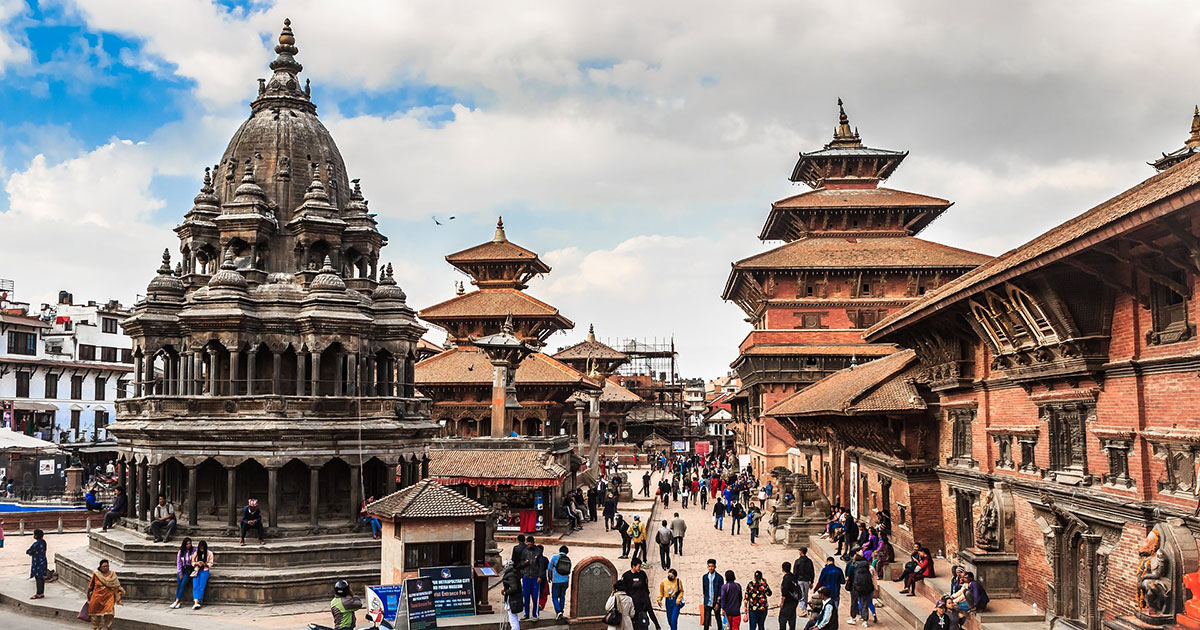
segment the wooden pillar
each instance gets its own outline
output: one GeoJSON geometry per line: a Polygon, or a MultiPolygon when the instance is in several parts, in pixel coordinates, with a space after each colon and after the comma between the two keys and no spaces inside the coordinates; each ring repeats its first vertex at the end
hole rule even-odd
{"type": "Polygon", "coordinates": [[[138,520],[146,520],[148,512],[148,463],[140,463],[137,468],[138,502],[138,520]]]}
{"type": "Polygon", "coordinates": [[[277,528],[277,521],[279,497],[279,482],[278,475],[280,468],[277,466],[268,467],[268,526],[271,528],[277,528]]]}
{"type": "Polygon", "coordinates": [[[198,513],[197,486],[197,465],[189,465],[187,468],[187,481],[188,485],[187,506],[187,521],[189,525],[193,526],[197,525],[198,513]]]}
{"type": "Polygon", "coordinates": [[[352,525],[357,522],[359,510],[359,505],[361,501],[360,495],[361,489],[360,475],[361,467],[358,465],[350,465],[350,521],[352,525]]]}
{"type": "Polygon", "coordinates": [[[149,467],[148,506],[153,506],[157,505],[157,501],[158,495],[163,492],[160,489],[160,466],[152,464],[149,467]]]}
{"type": "Polygon", "coordinates": [[[320,384],[320,354],[314,350],[311,354],[312,364],[312,371],[311,376],[312,390],[310,395],[315,396],[321,395],[320,384]]]}
{"type": "Polygon", "coordinates": [[[246,379],[246,395],[255,395],[255,386],[256,370],[258,349],[256,345],[250,349],[247,354],[246,379]]]}
{"type": "Polygon", "coordinates": [[[272,386],[272,393],[278,394],[282,394],[282,382],[281,378],[282,368],[282,357],[283,351],[273,351],[272,354],[273,359],[272,386]]]}
{"type": "Polygon", "coordinates": [[[240,351],[235,349],[229,352],[230,359],[229,364],[229,391],[228,395],[233,396],[237,396],[239,392],[237,373],[240,359],[240,351]]]}
{"type": "Polygon", "coordinates": [[[310,508],[309,523],[311,527],[318,527],[319,496],[320,466],[310,466],[310,508]]]}
{"type": "Polygon", "coordinates": [[[236,483],[236,465],[227,465],[226,470],[227,476],[226,497],[227,525],[232,527],[237,525],[236,483]]]}

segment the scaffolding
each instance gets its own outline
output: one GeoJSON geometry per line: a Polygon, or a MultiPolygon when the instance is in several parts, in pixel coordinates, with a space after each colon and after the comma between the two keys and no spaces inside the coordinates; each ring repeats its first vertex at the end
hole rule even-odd
{"type": "Polygon", "coordinates": [[[639,442],[655,432],[669,439],[684,438],[687,430],[684,389],[686,384],[679,374],[674,338],[664,339],[619,339],[602,341],[607,345],[627,355],[630,361],[617,368],[615,376],[622,385],[646,401],[638,405],[633,416],[656,418],[638,431],[633,426],[629,428],[631,440],[639,442]]]}

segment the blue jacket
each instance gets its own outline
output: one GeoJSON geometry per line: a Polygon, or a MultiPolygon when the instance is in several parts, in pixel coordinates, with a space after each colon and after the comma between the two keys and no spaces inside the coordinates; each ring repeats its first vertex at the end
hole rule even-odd
{"type": "Polygon", "coordinates": [[[712,588],[710,591],[710,575],[706,572],[701,576],[702,588],[702,604],[706,606],[719,606],[720,602],[720,594],[724,583],[723,576],[718,572],[712,573],[712,588]]]}
{"type": "Polygon", "coordinates": [[[841,568],[835,565],[826,565],[822,570],[817,582],[817,586],[824,586],[828,588],[831,594],[835,608],[840,598],[840,593],[841,587],[846,581],[845,576],[841,568]]]}
{"type": "Polygon", "coordinates": [[[567,554],[558,553],[551,557],[549,562],[547,571],[551,578],[552,583],[567,583],[570,578],[570,574],[564,575],[559,572],[556,568],[559,557],[565,557],[567,554]]]}

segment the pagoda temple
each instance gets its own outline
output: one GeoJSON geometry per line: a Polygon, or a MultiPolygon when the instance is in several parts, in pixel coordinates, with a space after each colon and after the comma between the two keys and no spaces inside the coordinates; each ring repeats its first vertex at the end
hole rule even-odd
{"type": "Polygon", "coordinates": [[[476,291],[460,291],[458,296],[419,311],[421,319],[446,329],[448,349],[416,364],[414,374],[416,386],[433,401],[433,419],[443,426],[443,435],[465,437],[485,436],[506,437],[514,433],[524,436],[549,436],[571,431],[574,403],[567,400],[579,390],[600,390],[599,381],[540,351],[529,354],[518,365],[512,379],[516,397],[509,401],[511,426],[493,427],[491,418],[493,367],[486,352],[471,343],[475,339],[500,333],[508,321],[512,335],[539,350],[551,334],[575,327],[557,309],[525,293],[528,281],[551,270],[535,253],[509,241],[501,218],[491,240],[445,257],[447,262],[470,277],[476,291]]]}
{"type": "MultiPolygon", "coordinates": [[[[603,382],[603,388],[597,397],[594,393],[577,392],[571,399],[576,403],[577,417],[575,435],[580,443],[600,444],[602,436],[620,437],[626,429],[627,414],[642,398],[624,387],[612,376],[616,369],[629,361],[629,356],[597,340],[593,326],[589,326],[587,337],[583,341],[558,351],[553,357],[577,370],[603,382]],[[583,422],[584,407],[589,408],[589,422],[583,422]]],[[[588,448],[589,461],[595,461],[597,455],[588,448]]]]}
{"type": "Polygon", "coordinates": [[[881,187],[907,156],[907,152],[865,147],[839,99],[839,121],[832,140],[823,149],[801,154],[789,179],[814,189],[773,203],[759,238],[763,241],[785,241],[781,246],[734,263],[722,296],[742,308],[753,328],[739,346],[739,356],[732,364],[743,386],[732,400],[736,418],[744,428],[739,438],[739,452],[750,454],[754,470],[760,474],[787,464],[787,452],[796,441],[776,420],[762,413],[787,396],[839,370],[895,352],[894,344],[864,342],[863,331],[921,296],[989,260],[987,256],[923,240],[915,236],[953,204],[945,199],[881,187]]]}
{"type": "Polygon", "coordinates": [[[285,19],[268,80],[260,80],[249,118],[237,129],[216,169],[206,169],[201,191],[177,229],[183,263],[171,268],[169,252],[123,326],[134,342],[135,373],[132,396],[119,401],[111,432],[116,438],[131,511],[120,527],[90,534],[90,548],[58,556],[57,567],[67,582],[82,588],[100,557],[119,560],[124,588],[135,599],[168,597],[175,574],[174,550],[150,543],[149,512],[160,494],[177,507],[177,538],[207,539],[226,569],[214,574],[208,588],[216,600],[228,602],[296,601],[325,596],[336,578],[360,584],[376,578],[381,546],[357,523],[360,499],[387,494],[419,480],[428,468],[425,448],[439,429],[430,419],[428,401],[415,397],[410,377],[418,341],[425,330],[379,255],[387,240],[377,229],[357,180],[349,180],[337,145],[318,118],[307,80],[301,85],[295,35],[285,19]],[[256,500],[266,525],[267,547],[236,548],[239,513],[249,500],[256,500]],[[267,550],[286,538],[289,560],[267,550]]]}

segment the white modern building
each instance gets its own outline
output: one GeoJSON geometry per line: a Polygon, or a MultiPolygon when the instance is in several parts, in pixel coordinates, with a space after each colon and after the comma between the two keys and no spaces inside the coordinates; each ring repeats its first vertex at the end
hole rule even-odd
{"type": "Polygon", "coordinates": [[[0,408],[4,425],[23,433],[62,444],[87,444],[108,440],[107,426],[115,414],[113,401],[124,396],[132,374],[132,342],[120,329],[120,322],[129,314],[117,302],[73,304],[69,293],[60,292],[58,305],[43,305],[36,314],[24,303],[0,302],[0,408]]]}

